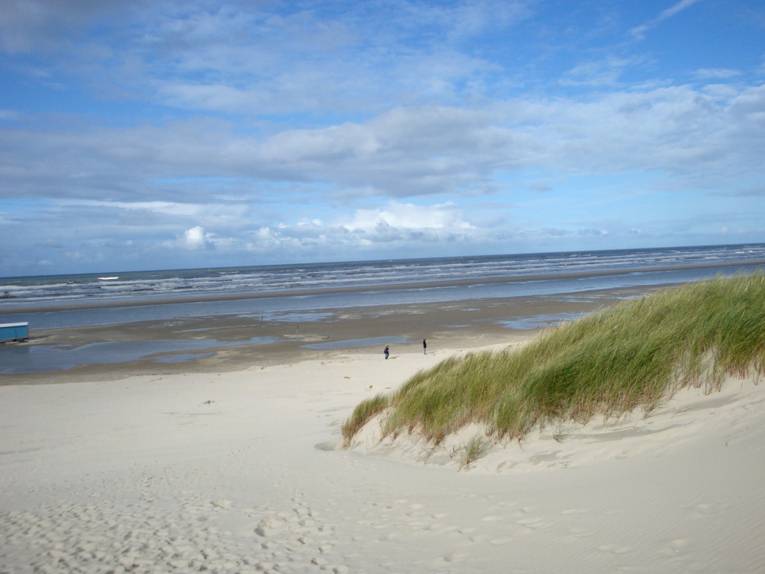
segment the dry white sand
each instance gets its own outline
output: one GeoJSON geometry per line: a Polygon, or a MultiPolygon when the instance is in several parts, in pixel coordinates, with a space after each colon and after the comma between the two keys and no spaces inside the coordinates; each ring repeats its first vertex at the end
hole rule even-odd
{"type": "MultiPolygon", "coordinates": [[[[402,355],[385,362],[378,353],[216,375],[191,374],[166,377],[134,377],[118,382],[0,387],[0,572],[400,572],[765,572],[765,385],[731,382],[722,393],[704,397],[700,391],[687,391],[647,418],[633,417],[614,424],[567,425],[490,452],[467,470],[458,471],[447,450],[434,454],[429,465],[418,461],[423,445],[405,442],[366,449],[336,450],[340,424],[359,400],[400,384],[406,377],[448,355],[445,350],[436,355],[402,355]]],[[[461,433],[465,441],[475,429],[461,433]]]]}

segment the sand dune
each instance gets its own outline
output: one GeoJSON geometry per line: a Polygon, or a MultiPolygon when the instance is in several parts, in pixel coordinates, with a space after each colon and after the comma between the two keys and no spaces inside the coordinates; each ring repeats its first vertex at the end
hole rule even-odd
{"type": "Polygon", "coordinates": [[[765,392],[755,377],[741,378],[730,377],[723,383],[721,391],[706,392],[701,388],[682,389],[650,413],[639,409],[618,418],[599,416],[585,424],[571,421],[551,424],[534,431],[522,441],[495,439],[485,425],[471,424],[448,436],[437,446],[421,437],[415,432],[383,437],[382,431],[388,411],[373,418],[352,441],[350,448],[355,451],[372,455],[384,455],[395,459],[425,464],[444,465],[480,473],[516,473],[554,468],[566,469],[643,455],[654,457],[667,455],[704,436],[716,442],[722,439],[726,446],[743,439],[753,439],[749,435],[756,431],[752,417],[765,412],[765,392]],[[473,440],[481,441],[480,457],[466,465],[464,448],[473,440]]]}
{"type": "Polygon", "coordinates": [[[548,428],[522,442],[496,447],[463,471],[449,453],[450,443],[422,464],[423,444],[385,443],[369,451],[337,449],[340,424],[360,399],[393,387],[452,351],[428,355],[404,354],[384,362],[380,356],[360,354],[228,373],[130,377],[121,381],[0,387],[0,572],[650,572],[763,572],[765,551],[760,539],[765,519],[765,386],[731,381],[721,393],[706,397],[698,391],[686,391],[647,418],[636,416],[614,423],[548,428]]]}

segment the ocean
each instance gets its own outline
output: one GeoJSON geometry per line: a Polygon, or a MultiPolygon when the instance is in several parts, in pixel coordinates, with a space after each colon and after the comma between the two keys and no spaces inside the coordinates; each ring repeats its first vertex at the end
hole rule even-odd
{"type": "Polygon", "coordinates": [[[90,274],[0,278],[0,322],[27,321],[36,329],[49,329],[243,313],[312,312],[323,309],[543,295],[559,295],[595,290],[673,284],[765,268],[765,244],[570,252],[261,266],[118,272],[90,274]]]}
{"type": "MultiPolygon", "coordinates": [[[[234,353],[287,345],[317,351],[371,347],[394,343],[399,346],[413,343],[401,331],[407,328],[403,318],[383,334],[377,322],[350,335],[328,335],[345,310],[415,304],[507,300],[521,297],[532,298],[511,315],[490,315],[487,320],[510,330],[539,329],[581,316],[583,311],[541,312],[531,301],[554,300],[579,304],[606,290],[654,287],[696,281],[716,276],[765,270],[765,244],[693,247],[484,256],[194,269],[118,272],[90,274],[0,278],[0,323],[29,321],[32,339],[29,343],[0,345],[0,376],[60,372],[81,367],[148,361],[153,368],[234,353]],[[230,319],[249,326],[236,337],[219,338],[213,325],[230,319]],[[302,325],[325,335],[318,341],[295,339],[302,325]],[[145,332],[151,326],[165,328],[158,336],[145,332]],[[86,327],[108,328],[109,335],[97,334],[86,327]],[[262,324],[283,325],[264,330],[262,324]],[[201,327],[185,327],[190,321],[201,327]]],[[[468,325],[456,324],[443,327],[456,332],[468,325]]]]}
{"type": "MultiPolygon", "coordinates": [[[[765,244],[693,247],[416,259],[237,267],[117,272],[90,274],[0,278],[0,321],[16,319],[19,313],[31,316],[43,309],[38,327],[76,326],[75,317],[58,325],[51,314],[83,315],[82,324],[94,324],[86,318],[95,309],[129,307],[134,320],[143,320],[135,307],[169,306],[170,314],[162,313],[165,318],[173,317],[176,310],[185,316],[184,303],[195,303],[202,315],[236,313],[241,303],[251,297],[262,301],[257,310],[309,310],[315,298],[320,308],[473,299],[478,295],[488,298],[578,292],[586,290],[677,283],[764,266],[765,244]],[[272,300],[288,299],[280,306],[272,300]]],[[[122,322],[118,313],[102,318],[94,322],[101,324],[122,322]]],[[[246,310],[252,310],[252,303],[246,303],[246,310]]]]}

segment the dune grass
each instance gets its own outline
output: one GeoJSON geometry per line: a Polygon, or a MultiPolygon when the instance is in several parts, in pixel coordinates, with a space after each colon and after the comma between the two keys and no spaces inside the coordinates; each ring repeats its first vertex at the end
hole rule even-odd
{"type": "Polygon", "coordinates": [[[460,468],[467,468],[475,461],[482,457],[486,452],[490,445],[482,436],[474,436],[461,448],[461,455],[460,468]]]}
{"type": "Polygon", "coordinates": [[[359,404],[354,410],[350,418],[346,420],[341,429],[344,437],[352,437],[361,429],[368,420],[385,409],[388,405],[388,397],[379,393],[375,397],[366,400],[359,404]]]}
{"type": "Polygon", "coordinates": [[[535,426],[566,420],[585,422],[598,413],[613,417],[640,407],[649,410],[678,389],[690,385],[703,385],[708,391],[718,389],[726,375],[762,374],[765,369],[765,273],[718,279],[660,291],[639,300],[623,302],[611,308],[548,331],[523,348],[495,353],[485,352],[449,359],[412,377],[394,394],[377,396],[358,405],[342,429],[346,444],[370,418],[390,406],[384,429],[386,436],[404,430],[417,431],[436,443],[470,422],[485,423],[497,437],[521,438],[535,426]]]}

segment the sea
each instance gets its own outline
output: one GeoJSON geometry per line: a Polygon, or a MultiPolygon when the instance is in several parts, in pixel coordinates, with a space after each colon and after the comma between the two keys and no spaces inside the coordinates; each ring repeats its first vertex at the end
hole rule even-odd
{"type": "Polygon", "coordinates": [[[429,258],[214,268],[182,269],[0,278],[0,323],[28,321],[33,329],[55,329],[208,316],[280,313],[319,313],[327,309],[531,296],[572,294],[598,290],[675,284],[765,269],[765,244],[730,245],[429,258]]]}

